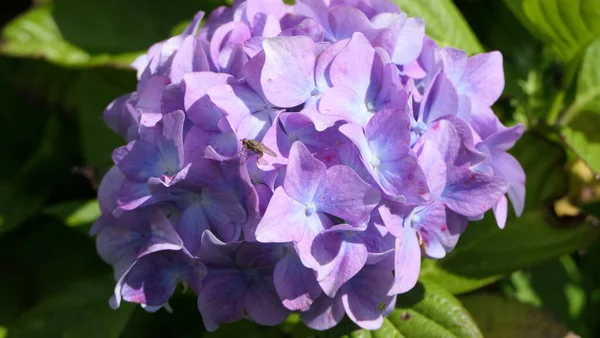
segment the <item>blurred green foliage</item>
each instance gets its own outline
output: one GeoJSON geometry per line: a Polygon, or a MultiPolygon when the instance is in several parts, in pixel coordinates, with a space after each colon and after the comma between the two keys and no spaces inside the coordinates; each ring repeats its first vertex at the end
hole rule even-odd
{"type": "Polygon", "coordinates": [[[127,65],[153,42],[167,38],[198,10],[209,11],[227,1],[215,0],[108,0],[104,1],[40,0],[0,3],[0,100],[2,104],[0,145],[0,337],[229,337],[234,336],[267,337],[563,337],[570,331],[587,338],[600,335],[600,286],[599,201],[600,146],[600,3],[596,0],[394,0],[410,15],[424,18],[428,34],[442,45],[465,49],[469,54],[496,49],[504,54],[506,89],[495,110],[505,123],[526,123],[527,132],[512,151],[527,171],[527,205],[522,218],[510,216],[505,230],[497,230],[491,215],[471,225],[451,254],[439,261],[424,261],[419,286],[399,298],[398,307],[377,331],[357,330],[348,320],[329,332],[315,332],[303,326],[295,315],[278,328],[264,328],[246,321],[224,326],[215,333],[205,333],[193,296],[179,291],[171,302],[174,314],[161,311],[152,315],[130,304],[114,312],[107,305],[113,286],[111,269],[96,255],[94,241],[86,234],[99,212],[95,194],[100,180],[111,164],[110,151],[124,142],[101,121],[102,110],[114,98],[135,89],[135,74],[127,65]],[[566,198],[576,212],[566,215],[555,207],[555,201],[566,198]],[[574,163],[584,163],[585,173],[576,172],[574,163]]]}

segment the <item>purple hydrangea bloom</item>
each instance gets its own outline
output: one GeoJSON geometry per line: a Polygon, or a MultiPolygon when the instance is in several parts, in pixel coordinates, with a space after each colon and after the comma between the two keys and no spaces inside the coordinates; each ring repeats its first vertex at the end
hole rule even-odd
{"type": "Polygon", "coordinates": [[[497,52],[470,56],[454,48],[441,48],[424,34],[424,21],[409,17],[389,0],[297,0],[295,5],[285,5],[282,0],[238,0],[230,7],[216,8],[200,28],[204,13],[200,11],[183,33],[156,44],[134,62],[138,77],[137,91],[113,100],[104,113],[105,122],[128,143],[113,152],[114,167],[106,174],[97,193],[102,214],[92,228],[100,257],[113,266],[116,285],[110,305],[117,308],[122,300],[137,303],[150,312],[166,307],[179,282],[198,295],[198,308],[207,330],[245,318],[263,325],[277,325],[295,311],[309,327],[323,331],[336,325],[346,315],[360,327],[376,330],[395,306],[396,295],[411,290],[417,282],[422,259],[440,259],[453,250],[469,222],[492,210],[500,227],[506,224],[509,197],[518,216],[524,211],[525,175],[519,163],[507,152],[523,133],[523,126],[504,127],[490,109],[503,90],[502,56],[497,52]]]}

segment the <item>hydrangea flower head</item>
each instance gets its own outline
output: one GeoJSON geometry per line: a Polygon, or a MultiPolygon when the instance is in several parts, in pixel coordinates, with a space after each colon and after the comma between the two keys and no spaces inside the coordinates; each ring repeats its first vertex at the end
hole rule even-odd
{"type": "Polygon", "coordinates": [[[104,178],[98,192],[102,215],[93,228],[100,256],[114,267],[117,282],[110,305],[117,308],[122,300],[141,304],[148,312],[164,308],[180,283],[198,296],[198,308],[207,330],[245,318],[263,325],[276,325],[296,311],[307,326],[323,331],[336,325],[346,315],[360,327],[377,330],[395,305],[397,295],[411,290],[417,282],[422,258],[440,259],[452,250],[470,222],[492,209],[501,228],[506,224],[509,197],[518,215],[523,211],[526,178],[519,163],[507,152],[523,133],[523,126],[504,127],[490,108],[502,92],[504,84],[501,53],[493,52],[468,57],[460,50],[439,47],[424,34],[424,21],[409,17],[388,0],[298,0],[291,6],[280,0],[247,0],[214,10],[200,28],[204,13],[198,13],[182,34],[156,44],[134,62],[138,77],[137,91],[116,99],[104,112],[106,123],[128,143],[113,152],[114,166],[104,178]],[[247,139],[269,151],[249,150],[247,139]]]}

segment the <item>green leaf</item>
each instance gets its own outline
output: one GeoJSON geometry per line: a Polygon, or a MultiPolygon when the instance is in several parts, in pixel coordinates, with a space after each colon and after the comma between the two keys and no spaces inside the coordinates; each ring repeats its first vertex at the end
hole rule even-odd
{"type": "Polygon", "coordinates": [[[598,61],[600,58],[600,39],[595,39],[585,52],[580,70],[579,69],[577,84],[575,99],[563,114],[561,121],[561,125],[569,125],[577,116],[583,112],[589,112],[600,113],[600,65],[598,61]]]}
{"type": "Polygon", "coordinates": [[[21,317],[14,326],[8,328],[9,338],[48,337],[80,337],[117,338],[125,326],[134,308],[133,304],[123,304],[119,310],[115,311],[108,306],[106,290],[111,290],[114,282],[110,276],[101,278],[72,284],[65,291],[49,296],[21,317]]]}
{"type": "Polygon", "coordinates": [[[97,200],[91,200],[89,201],[71,201],[51,206],[45,209],[43,213],[55,216],[62,220],[68,227],[77,227],[91,224],[100,216],[101,212],[97,200]]]}
{"type": "Polygon", "coordinates": [[[126,1],[116,0],[107,0],[90,2],[74,0],[54,0],[53,16],[65,39],[91,53],[113,53],[134,52],[147,49],[151,45],[169,37],[172,29],[183,20],[191,20],[198,10],[202,10],[208,13],[214,8],[222,4],[223,0],[172,0],[168,1],[152,0],[130,0],[126,1]]]}
{"type": "Polygon", "coordinates": [[[479,326],[483,334],[487,338],[503,338],[507,337],[516,338],[563,338],[567,336],[568,331],[562,323],[556,321],[550,313],[540,310],[528,305],[520,303],[514,300],[508,300],[499,295],[483,293],[460,297],[460,301],[471,314],[479,326]]]}
{"type": "Polygon", "coordinates": [[[81,143],[86,164],[93,166],[112,166],[111,154],[114,149],[124,144],[124,140],[110,129],[102,119],[102,114],[107,105],[113,100],[122,95],[135,90],[135,73],[111,69],[94,69],[84,71],[76,81],[72,88],[74,95],[81,143]]]}
{"type": "Polygon", "coordinates": [[[422,18],[425,22],[426,28],[426,33],[440,45],[463,49],[469,54],[473,54],[482,52],[483,48],[472,31],[464,18],[451,0],[431,0],[427,1],[417,0],[393,0],[398,6],[410,16],[414,16],[422,18]]]}
{"type": "Polygon", "coordinates": [[[432,281],[423,279],[410,292],[398,296],[397,307],[389,316],[385,318],[383,326],[378,330],[370,332],[363,330],[353,333],[350,337],[404,337],[408,338],[431,337],[457,337],[483,337],[469,313],[456,298],[445,289],[432,281]]]}
{"type": "MultiPolygon", "coordinates": [[[[129,68],[129,64],[142,52],[138,51],[118,54],[109,54],[104,52],[92,54],[65,40],[51,13],[51,5],[43,5],[32,9],[16,18],[3,29],[1,36],[0,53],[11,56],[33,58],[41,58],[62,66],[75,67],[106,66],[125,68],[129,68]]],[[[80,13],[72,17],[78,17],[80,13]]]]}
{"type": "MultiPolygon", "coordinates": [[[[585,162],[594,173],[600,173],[600,140],[594,140],[589,138],[581,131],[569,128],[563,128],[561,131],[561,135],[566,144],[573,150],[575,154],[585,162]]],[[[597,118],[600,119],[600,114],[597,118]]]]}
{"type": "Polygon", "coordinates": [[[540,307],[552,312],[560,321],[566,324],[572,330],[585,337],[587,330],[583,321],[583,314],[587,304],[587,293],[582,274],[574,260],[569,255],[565,255],[560,258],[525,271],[515,272],[504,285],[506,295],[519,301],[536,307],[540,307]]]}
{"type": "Polygon", "coordinates": [[[21,168],[8,184],[0,185],[0,214],[3,218],[0,224],[0,234],[8,231],[19,225],[34,215],[41,208],[53,189],[68,177],[69,171],[73,165],[72,158],[75,151],[71,136],[72,126],[65,120],[53,115],[49,120],[38,149],[21,168]]]}
{"type": "Polygon", "coordinates": [[[600,32],[600,3],[594,0],[505,0],[506,4],[527,28],[542,41],[549,45],[553,52],[565,62],[574,59],[600,32]]]}

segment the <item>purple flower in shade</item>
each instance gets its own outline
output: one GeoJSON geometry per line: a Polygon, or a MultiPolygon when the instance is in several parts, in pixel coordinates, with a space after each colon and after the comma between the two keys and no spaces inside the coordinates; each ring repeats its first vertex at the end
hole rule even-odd
{"type": "Polygon", "coordinates": [[[273,268],[286,252],[287,248],[285,244],[266,244],[254,242],[249,242],[226,244],[218,240],[210,231],[205,231],[199,255],[201,261],[208,267],[202,290],[199,292],[198,307],[207,330],[212,331],[216,330],[220,324],[238,321],[246,317],[262,325],[276,325],[284,321],[290,313],[282,304],[273,282],[273,268]]]}
{"type": "Polygon", "coordinates": [[[409,146],[410,136],[409,130],[410,122],[407,112],[400,110],[385,110],[377,113],[368,123],[364,131],[359,125],[347,124],[340,127],[340,131],[348,137],[358,147],[362,161],[374,179],[386,194],[396,198],[401,197],[404,201],[419,202],[428,199],[428,189],[424,174],[419,166],[415,155],[409,146]]]}
{"type": "Polygon", "coordinates": [[[331,63],[329,74],[333,87],[325,92],[319,104],[319,110],[322,114],[337,116],[344,120],[364,127],[377,111],[385,109],[406,109],[408,102],[408,94],[400,82],[397,71],[397,67],[389,62],[389,57],[379,49],[373,48],[363,35],[356,32],[331,63]]]}
{"type": "Polygon", "coordinates": [[[92,227],[100,256],[115,269],[116,288],[110,302],[116,309],[122,300],[141,304],[149,312],[165,307],[179,282],[198,295],[198,307],[207,330],[214,331],[220,325],[245,318],[266,326],[279,324],[292,312],[299,312],[305,324],[321,331],[335,326],[346,315],[363,329],[377,329],[394,307],[396,295],[410,290],[417,282],[422,256],[439,260],[454,248],[468,221],[478,219],[491,208],[501,228],[507,220],[507,193],[518,215],[523,211],[525,173],[508,151],[523,133],[523,126],[503,127],[490,108],[503,90],[502,56],[495,52],[468,57],[461,50],[440,47],[424,34],[424,21],[408,16],[389,0],[297,0],[294,6],[279,0],[236,0],[231,7],[217,7],[199,29],[204,13],[200,11],[183,33],[153,45],[132,64],[139,74],[136,91],[116,99],[104,110],[105,123],[128,142],[113,152],[114,167],[103,178],[98,193],[101,215],[92,227]],[[243,148],[243,139],[260,142],[274,152],[261,156],[243,148]]]}
{"type": "Polygon", "coordinates": [[[302,319],[305,324],[313,329],[324,330],[331,328],[340,322],[346,313],[353,322],[366,329],[373,330],[380,328],[384,317],[391,313],[396,303],[396,296],[389,296],[388,293],[394,281],[394,276],[391,265],[387,259],[373,265],[367,265],[356,275],[346,283],[333,298],[323,295],[316,299],[309,310],[302,314],[302,319]]]}
{"type": "MultiPolygon", "coordinates": [[[[516,214],[520,216],[524,210],[525,200],[525,174],[523,169],[517,160],[507,152],[515,143],[520,138],[524,131],[524,126],[519,124],[509,128],[505,127],[491,111],[488,113],[482,113],[471,118],[471,125],[477,134],[482,140],[477,144],[477,148],[481,149],[488,154],[494,174],[504,178],[509,182],[509,188],[507,194],[511,201],[516,214]]],[[[504,195],[493,209],[499,227],[503,229],[506,222],[508,210],[508,203],[504,195]]]]}
{"type": "Polygon", "coordinates": [[[357,272],[366,261],[367,253],[364,245],[356,245],[350,239],[354,236],[348,235],[348,242],[342,239],[344,231],[358,231],[368,221],[371,210],[379,203],[380,197],[379,192],[367,184],[349,167],[337,165],[327,169],[325,165],[313,157],[302,143],[296,142],[292,146],[285,178],[283,186],[276,189],[264,215],[256,230],[256,239],[262,242],[273,242],[277,243],[294,242],[304,265],[317,271],[317,278],[326,293],[335,294],[340,285],[357,272]],[[312,245],[318,235],[327,230],[334,231],[342,231],[342,235],[334,236],[330,241],[323,239],[323,245],[312,245]],[[335,225],[328,215],[341,218],[349,224],[335,225]],[[282,217],[287,218],[289,222],[281,223],[282,217]]]}
{"type": "Polygon", "coordinates": [[[173,227],[172,220],[177,220],[176,211],[151,210],[141,210],[124,215],[115,225],[102,227],[97,234],[97,246],[100,256],[106,261],[114,266],[115,276],[118,280],[111,302],[113,308],[118,308],[121,300],[142,304],[149,311],[154,311],[164,306],[173,293],[178,282],[190,287],[196,292],[200,290],[204,273],[204,265],[190,255],[184,247],[182,241],[173,227]]]}
{"type": "Polygon", "coordinates": [[[146,139],[140,139],[132,141],[127,145],[116,149],[113,153],[113,162],[126,177],[121,186],[118,200],[119,208],[125,210],[132,210],[148,201],[151,197],[147,183],[150,178],[156,178],[166,185],[170,185],[173,178],[182,168],[184,163],[183,152],[183,128],[185,116],[183,112],[177,111],[167,115],[146,135],[146,139]]]}

